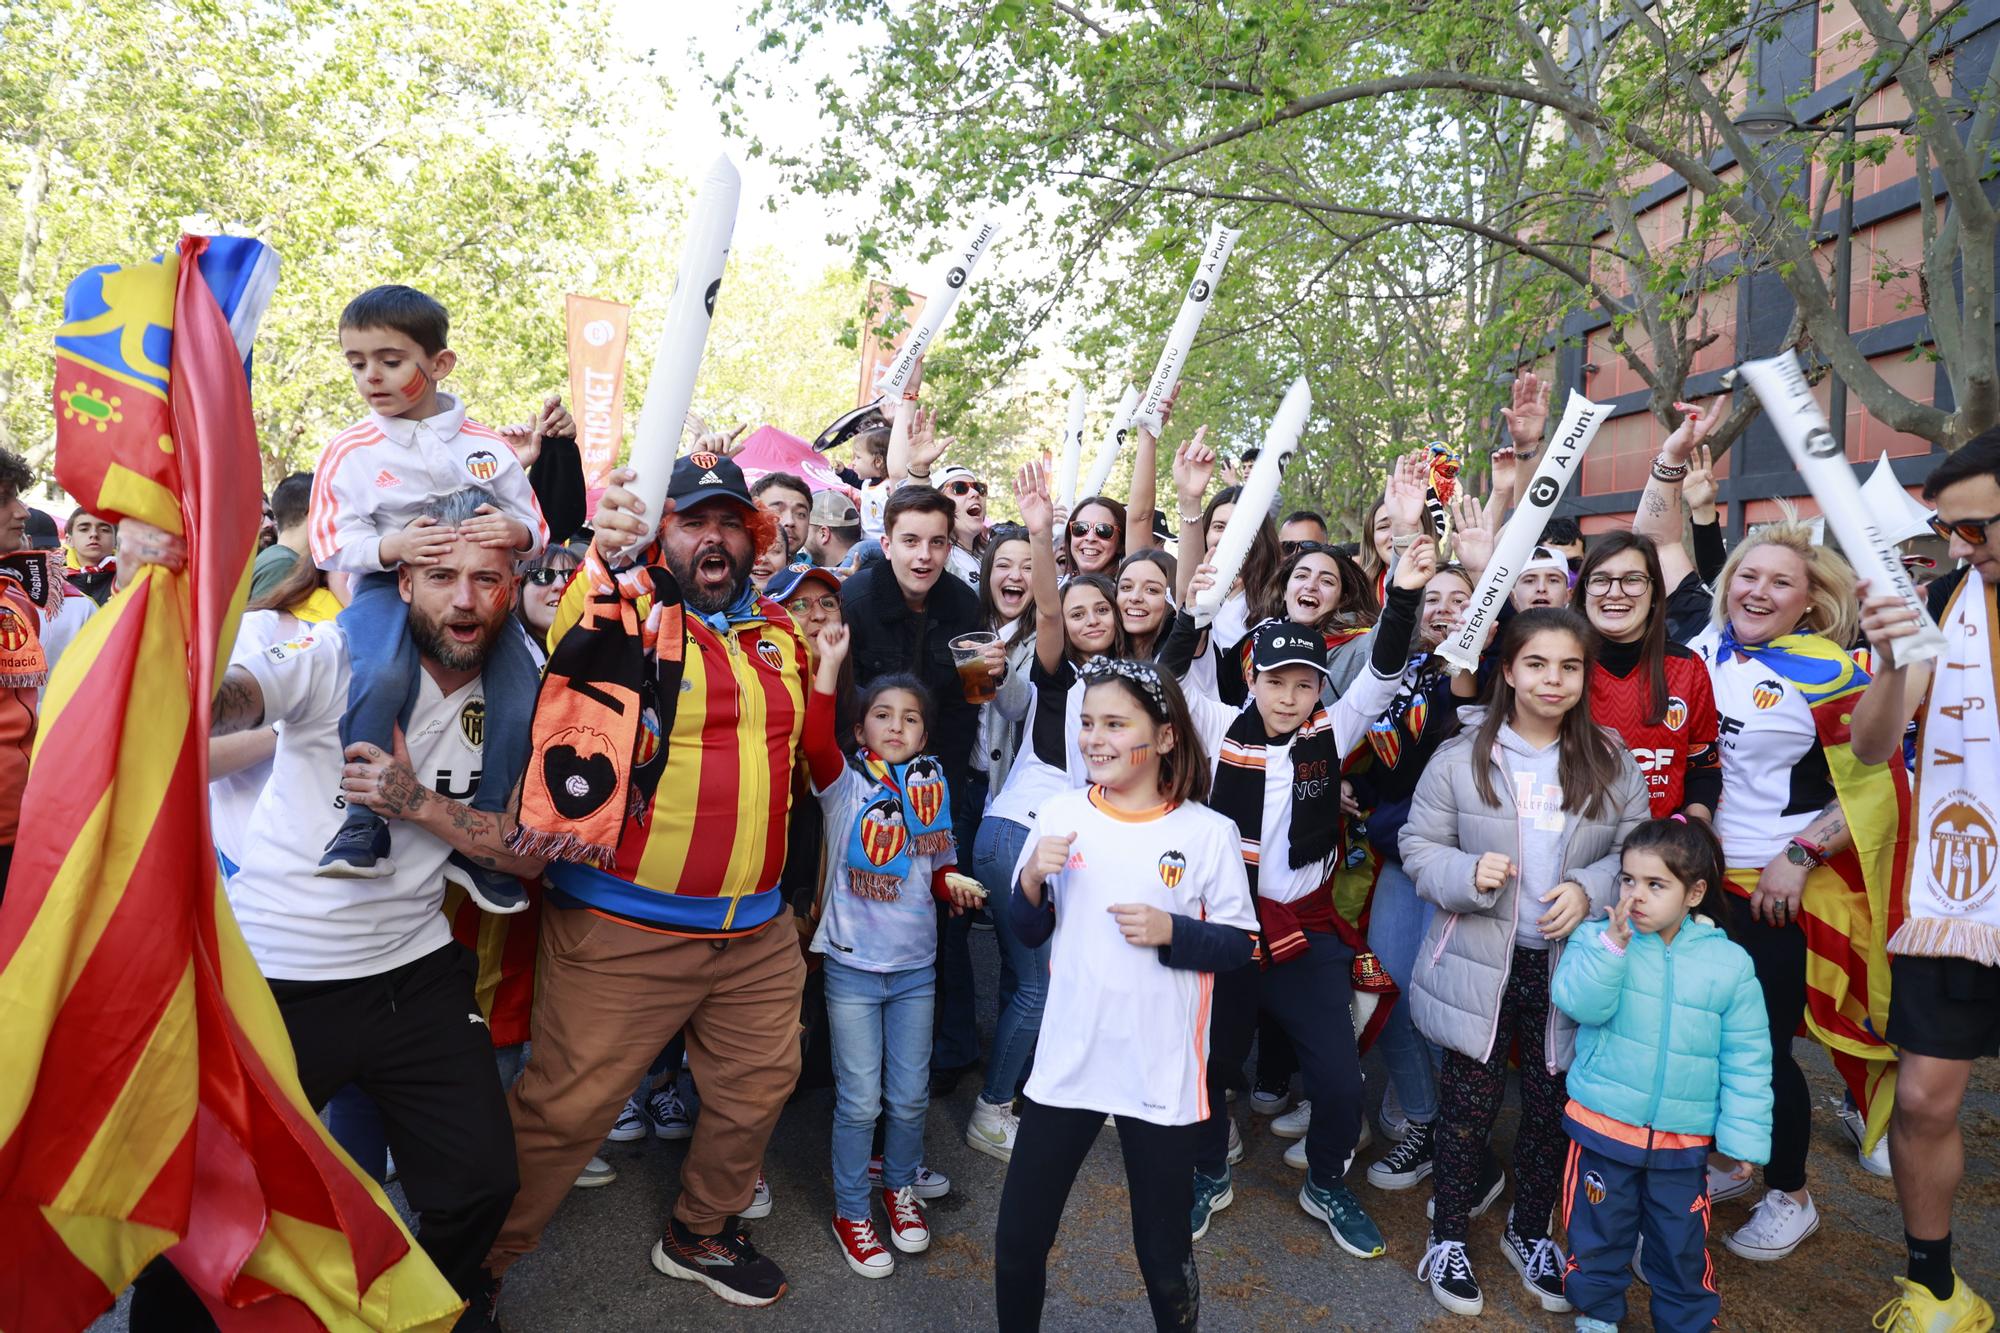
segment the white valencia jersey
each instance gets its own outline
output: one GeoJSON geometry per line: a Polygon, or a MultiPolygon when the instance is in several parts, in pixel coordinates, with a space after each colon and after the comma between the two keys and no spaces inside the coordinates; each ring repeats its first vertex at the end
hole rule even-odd
{"type": "MultiPolygon", "coordinates": [[[[240,840],[241,864],[226,886],[235,915],[264,976],[281,980],[335,980],[378,975],[441,948],[452,937],[442,910],[449,846],[434,835],[402,821],[390,820],[394,874],[376,879],[319,878],[314,873],[324,848],[344,820],[346,805],[339,786],[344,759],[338,733],[351,677],[345,640],[337,626],[323,623],[267,648],[240,664],[256,679],[264,697],[266,725],[276,724],[279,739],[268,779],[240,840]]],[[[485,719],[483,683],[479,678],[445,697],[426,670],[418,669],[419,689],[405,739],[418,780],[452,799],[470,800],[481,773],[485,719]]]]}
{"type": "Polygon", "coordinates": [[[1187,804],[1145,816],[1103,808],[1092,789],[1066,791],[1043,802],[1016,869],[1016,880],[1043,837],[1077,833],[1068,865],[1044,885],[1055,912],[1048,997],[1027,1096],[1043,1104],[1117,1114],[1169,1126],[1207,1119],[1206,1074],[1213,975],[1164,965],[1157,949],[1127,943],[1109,909],[1114,904],[1145,904],[1173,914],[1254,931],[1257,925],[1234,823],[1203,805],[1187,804]]]}
{"type": "Polygon", "coordinates": [[[1717,712],[1723,787],[1714,822],[1729,868],[1762,868],[1781,854],[1791,838],[1803,832],[1836,795],[1810,707],[1802,694],[1784,676],[1751,657],[1716,662],[1720,633],[1711,627],[1687,646],[1708,663],[1717,712]]]}

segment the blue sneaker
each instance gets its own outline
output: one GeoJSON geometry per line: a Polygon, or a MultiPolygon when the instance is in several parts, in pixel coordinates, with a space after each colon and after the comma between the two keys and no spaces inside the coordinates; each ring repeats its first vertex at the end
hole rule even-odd
{"type": "Polygon", "coordinates": [[[1334,1239],[1347,1252],[1359,1258],[1368,1259],[1383,1256],[1385,1245],[1379,1229],[1344,1183],[1338,1183],[1330,1189],[1317,1185],[1309,1173],[1299,1195],[1300,1207],[1310,1215],[1327,1223],[1334,1239]]]}
{"type": "Polygon", "coordinates": [[[1227,1168],[1220,1178],[1206,1176],[1197,1170],[1194,1176],[1194,1203],[1191,1215],[1192,1239],[1199,1240],[1207,1233],[1213,1215],[1233,1203],[1232,1173],[1227,1168]]]}
{"type": "Polygon", "coordinates": [[[358,879],[387,877],[395,873],[394,863],[389,859],[391,837],[386,822],[377,815],[346,821],[326,846],[322,859],[314,874],[319,877],[358,879]]]}

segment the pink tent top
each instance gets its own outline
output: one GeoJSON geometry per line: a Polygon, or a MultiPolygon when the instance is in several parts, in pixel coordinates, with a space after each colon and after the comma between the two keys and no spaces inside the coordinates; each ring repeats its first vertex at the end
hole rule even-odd
{"type": "Polygon", "coordinates": [[[851,490],[839,478],[830,462],[805,440],[768,425],[762,425],[752,433],[734,457],[751,483],[772,472],[787,472],[803,478],[812,491],[835,490],[852,495],[851,490]]]}

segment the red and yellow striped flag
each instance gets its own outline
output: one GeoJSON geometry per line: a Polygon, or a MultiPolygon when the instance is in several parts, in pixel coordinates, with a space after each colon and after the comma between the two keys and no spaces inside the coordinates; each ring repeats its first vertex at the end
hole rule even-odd
{"type": "Polygon", "coordinates": [[[206,793],[209,711],[248,586],[260,514],[260,469],[244,358],[275,273],[275,256],[255,241],[190,237],[162,261],[89,270],[71,286],[56,343],[57,479],[84,508],[111,518],[130,517],[187,537],[186,571],[147,566],[78,633],[48,688],[0,930],[0,1250],[0,1331],[34,1333],[87,1326],[152,1257],[166,1251],[224,1329],[448,1329],[462,1304],[400,1223],[381,1192],[335,1147],[302,1095],[283,1021],[227,907],[208,825],[206,793]]]}

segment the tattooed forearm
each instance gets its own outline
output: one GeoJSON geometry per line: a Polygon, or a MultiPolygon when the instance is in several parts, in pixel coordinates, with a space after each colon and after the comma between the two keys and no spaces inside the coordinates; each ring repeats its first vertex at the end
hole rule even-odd
{"type": "Polygon", "coordinates": [[[264,704],[260,688],[255,679],[245,669],[232,667],[226,672],[213,704],[210,731],[213,736],[227,735],[261,726],[263,722],[264,704]]]}
{"type": "Polygon", "coordinates": [[[379,785],[379,797],[373,804],[378,812],[386,817],[409,819],[415,817],[433,794],[418,781],[414,773],[408,766],[398,763],[389,766],[383,771],[379,785]]]}
{"type": "Polygon", "coordinates": [[[528,877],[539,876],[545,864],[541,860],[517,855],[507,849],[507,839],[514,822],[512,814],[479,811],[461,803],[432,793],[426,794],[433,797],[415,817],[419,823],[484,869],[528,877]]]}

